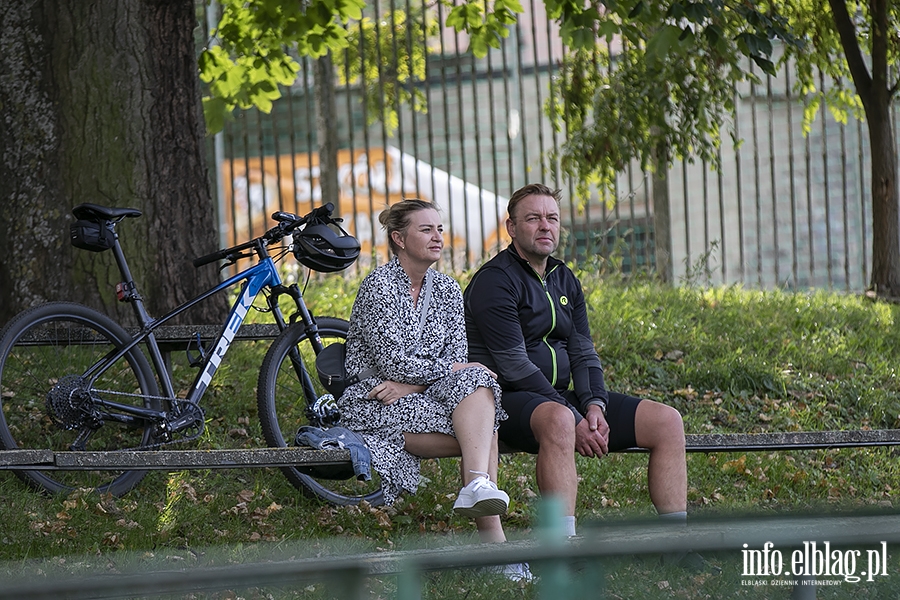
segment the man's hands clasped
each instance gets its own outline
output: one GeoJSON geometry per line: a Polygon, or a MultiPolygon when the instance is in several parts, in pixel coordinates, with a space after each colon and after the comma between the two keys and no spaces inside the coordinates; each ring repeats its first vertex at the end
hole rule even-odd
{"type": "Polygon", "coordinates": [[[590,405],[585,416],[575,427],[575,450],[584,457],[601,457],[608,454],[609,432],[609,427],[600,407],[595,405],[590,405]]]}

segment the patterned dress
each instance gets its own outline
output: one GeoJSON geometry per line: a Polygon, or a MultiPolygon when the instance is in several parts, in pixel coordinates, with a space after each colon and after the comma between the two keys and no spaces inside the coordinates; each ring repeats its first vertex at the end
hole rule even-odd
{"type": "Polygon", "coordinates": [[[378,374],[348,387],[338,401],[342,416],[342,425],[361,434],[372,454],[372,465],[381,477],[386,501],[391,504],[403,490],[415,492],[419,482],[419,458],[404,450],[404,433],[440,433],[454,435],[451,416],[458,403],[481,387],[493,389],[495,403],[494,431],[507,417],[500,404],[501,389],[487,371],[476,366],[451,372],[452,364],[467,362],[467,346],[461,290],[455,279],[431,269],[425,275],[431,280],[432,290],[424,325],[419,336],[421,313],[424,302],[424,286],[415,306],[410,292],[411,282],[395,256],[390,262],[377,268],[362,281],[352,312],[347,342],[346,364],[348,373],[358,373],[371,368],[378,374]],[[410,394],[387,406],[366,397],[372,388],[386,380],[408,384],[429,386],[424,392],[410,394]]]}

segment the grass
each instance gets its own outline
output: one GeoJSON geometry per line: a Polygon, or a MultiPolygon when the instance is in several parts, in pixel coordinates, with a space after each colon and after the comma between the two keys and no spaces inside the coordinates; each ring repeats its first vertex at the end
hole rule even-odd
{"type": "MultiPolygon", "coordinates": [[[[846,294],[761,292],[735,288],[664,288],[650,282],[617,283],[584,273],[594,340],[604,363],[608,387],[672,404],[682,412],[688,433],[897,428],[900,417],[900,307],[846,294]]],[[[424,462],[425,486],[390,507],[334,508],[303,496],[274,469],[150,473],[134,491],[119,500],[82,491],[51,498],[32,491],[11,474],[0,472],[0,582],[38,573],[44,576],[241,563],[255,560],[467,544],[476,541],[471,523],[451,514],[459,474],[455,459],[424,462]]],[[[750,515],[891,512],[900,504],[900,462],[890,448],[689,455],[689,511],[694,519],[750,515]]],[[[789,597],[789,590],[740,586],[740,551],[708,556],[724,572],[717,577],[659,565],[656,559],[627,557],[605,562],[602,566],[606,593],[612,598],[789,597]]],[[[206,396],[207,431],[195,448],[258,447],[264,445],[256,415],[255,390],[257,370],[268,343],[245,343],[235,345],[206,396]]],[[[581,484],[577,516],[582,528],[655,516],[646,491],[646,455],[620,454],[599,460],[578,459],[581,484]]],[[[514,584],[490,574],[459,570],[425,575],[425,598],[532,598],[542,594],[537,586],[514,584]]],[[[513,500],[503,523],[511,539],[532,536],[537,503],[533,456],[503,456],[499,482],[513,500]]],[[[314,313],[348,317],[357,281],[331,276],[311,285],[306,298],[314,313]]],[[[321,581],[288,588],[258,587],[203,596],[229,598],[331,597],[335,590],[321,581]]],[[[896,597],[898,562],[892,555],[890,576],[879,582],[818,589],[818,598],[896,597]]],[[[391,597],[398,591],[395,577],[369,579],[371,597],[391,597]]],[[[174,367],[181,386],[188,386],[195,372],[183,359],[174,367]]]]}

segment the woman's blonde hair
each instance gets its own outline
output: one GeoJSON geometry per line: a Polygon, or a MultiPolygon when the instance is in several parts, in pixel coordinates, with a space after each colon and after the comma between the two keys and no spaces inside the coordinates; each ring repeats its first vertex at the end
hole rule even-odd
{"type": "Polygon", "coordinates": [[[406,231],[410,224],[412,213],[417,211],[431,209],[440,212],[439,208],[435,202],[418,199],[405,199],[388,207],[379,214],[379,221],[387,234],[389,246],[393,254],[397,254],[398,248],[392,237],[393,232],[399,232],[401,236],[405,236],[406,231]]]}

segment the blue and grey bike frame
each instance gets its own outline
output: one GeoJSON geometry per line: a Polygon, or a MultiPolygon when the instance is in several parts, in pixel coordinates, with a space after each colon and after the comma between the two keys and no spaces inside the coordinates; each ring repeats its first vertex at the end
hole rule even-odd
{"type": "MultiPolygon", "coordinates": [[[[254,301],[263,289],[268,288],[273,292],[267,296],[267,304],[280,330],[286,329],[288,325],[278,305],[279,296],[287,293],[294,301],[299,311],[290,320],[295,321],[297,316],[306,324],[306,333],[315,352],[321,351],[322,344],[317,327],[302,298],[298,284],[284,285],[264,242],[258,238],[242,246],[246,248],[253,248],[259,258],[259,262],[173,310],[161,318],[154,319],[149,316],[137,291],[117,238],[112,249],[125,283],[119,285],[119,299],[132,304],[141,328],[130,342],[92,366],[85,374],[92,384],[104,372],[139,344],[145,342],[166,399],[176,399],[169,371],[153,332],[169,320],[220,292],[240,282],[245,282],[230,312],[227,322],[216,340],[212,351],[206,354],[202,367],[183,402],[198,404],[225,356],[254,301]]],[[[126,405],[95,397],[96,404],[120,412],[103,415],[108,420],[129,424],[160,419],[164,412],[132,405],[126,405]]],[[[293,358],[294,367],[309,398],[314,396],[313,383],[297,354],[293,358]]],[[[178,431],[178,420],[170,424],[172,431],[178,431]]],[[[171,410],[178,413],[178,403],[172,403],[171,410]]]]}

